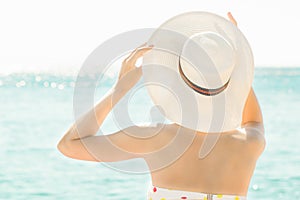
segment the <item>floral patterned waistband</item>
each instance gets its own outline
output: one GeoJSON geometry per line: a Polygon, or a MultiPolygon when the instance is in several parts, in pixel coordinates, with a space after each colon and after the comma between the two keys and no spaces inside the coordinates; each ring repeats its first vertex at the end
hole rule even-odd
{"type": "Polygon", "coordinates": [[[155,186],[151,185],[148,191],[147,200],[184,200],[182,199],[191,200],[244,200],[248,199],[244,196],[229,195],[215,194],[208,194],[197,192],[185,191],[168,189],[166,188],[162,188],[155,186]]]}

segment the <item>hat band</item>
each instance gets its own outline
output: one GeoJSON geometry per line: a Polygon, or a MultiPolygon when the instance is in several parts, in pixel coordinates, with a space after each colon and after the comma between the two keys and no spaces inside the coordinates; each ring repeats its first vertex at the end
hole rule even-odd
{"type": "Polygon", "coordinates": [[[209,96],[213,96],[218,94],[225,90],[227,88],[230,78],[229,79],[224,85],[218,88],[210,89],[201,87],[197,85],[188,79],[184,73],[181,66],[180,61],[179,62],[179,71],[181,76],[187,85],[193,89],[195,91],[203,95],[209,96]]]}

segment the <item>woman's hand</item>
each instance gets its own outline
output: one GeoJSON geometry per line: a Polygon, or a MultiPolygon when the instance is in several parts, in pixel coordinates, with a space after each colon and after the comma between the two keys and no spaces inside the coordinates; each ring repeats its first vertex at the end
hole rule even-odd
{"type": "Polygon", "coordinates": [[[229,19],[233,24],[237,26],[237,22],[232,15],[231,12],[228,12],[227,15],[229,19]]]}
{"type": "Polygon", "coordinates": [[[128,89],[128,90],[136,84],[139,80],[142,74],[142,68],[141,66],[137,67],[135,65],[137,60],[141,57],[147,52],[153,48],[153,45],[147,46],[146,47],[146,43],[144,43],[144,44],[140,46],[133,51],[131,53],[128,57],[123,60],[121,68],[116,85],[116,87],[121,87],[121,89],[128,89]]]}

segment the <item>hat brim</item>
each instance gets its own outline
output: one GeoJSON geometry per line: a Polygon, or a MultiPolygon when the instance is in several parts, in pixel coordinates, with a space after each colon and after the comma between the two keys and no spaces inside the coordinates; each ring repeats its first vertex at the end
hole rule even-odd
{"type": "Polygon", "coordinates": [[[242,117],[243,109],[253,81],[254,69],[253,55],[249,44],[247,40],[239,29],[229,21],[224,18],[214,14],[206,12],[189,12],[173,17],[164,23],[153,33],[148,41],[148,44],[153,44],[154,48],[143,56],[143,77],[149,94],[155,104],[160,106],[165,117],[174,122],[183,126],[196,130],[204,132],[223,132],[232,130],[240,127],[242,117]],[[197,93],[184,82],[180,75],[178,70],[179,58],[184,42],[195,33],[207,32],[207,31],[219,33],[230,42],[234,48],[236,57],[235,64],[227,87],[224,91],[217,95],[211,96],[207,96],[197,93]]]}

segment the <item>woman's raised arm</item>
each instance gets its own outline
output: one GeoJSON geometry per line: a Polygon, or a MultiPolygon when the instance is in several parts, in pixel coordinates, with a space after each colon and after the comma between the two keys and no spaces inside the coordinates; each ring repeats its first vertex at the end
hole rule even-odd
{"type": "MultiPolygon", "coordinates": [[[[142,151],[141,147],[146,147],[145,143],[141,140],[128,136],[123,129],[114,134],[107,136],[102,135],[97,137],[96,134],[107,116],[114,106],[138,81],[142,75],[142,71],[141,67],[135,67],[136,60],[153,47],[144,45],[136,49],[123,61],[118,80],[114,86],[98,104],[92,109],[76,121],[66,132],[57,145],[60,152],[69,157],[77,159],[86,160],[99,161],[90,154],[87,148],[95,153],[96,152],[105,152],[108,157],[102,157],[104,161],[115,161],[133,157],[136,155],[122,153],[118,148],[114,147],[111,143],[113,141],[128,151],[135,153],[142,151]]],[[[131,130],[131,131],[143,133],[151,132],[151,128],[134,126],[128,128],[127,131],[131,130]]]]}
{"type": "MultiPolygon", "coordinates": [[[[263,122],[263,119],[260,107],[257,99],[255,94],[253,90],[253,88],[251,88],[247,99],[244,108],[242,122],[241,124],[242,126],[249,122],[263,122]]],[[[237,26],[237,22],[230,12],[228,12],[227,15],[230,21],[237,26]]]]}
{"type": "Polygon", "coordinates": [[[249,122],[257,122],[262,123],[263,121],[262,113],[257,99],[253,89],[252,87],[250,91],[244,107],[243,116],[241,125],[244,125],[249,122]]]}

